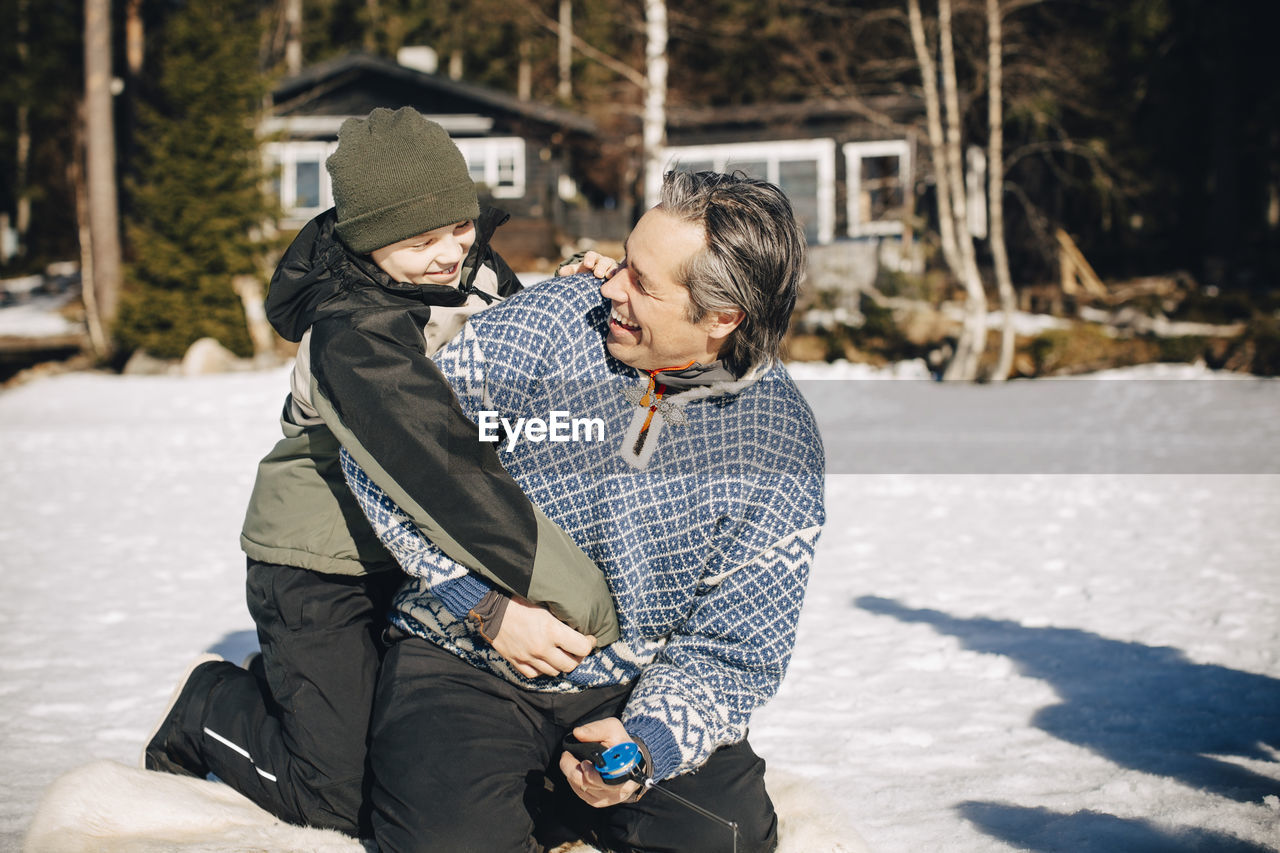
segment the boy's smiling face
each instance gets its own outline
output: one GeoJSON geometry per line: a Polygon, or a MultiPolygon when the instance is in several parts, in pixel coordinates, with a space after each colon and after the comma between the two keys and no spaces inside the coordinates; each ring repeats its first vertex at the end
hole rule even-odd
{"type": "Polygon", "coordinates": [[[397,282],[417,284],[430,284],[455,287],[459,284],[463,262],[475,241],[476,232],[473,221],[467,220],[441,227],[373,251],[370,258],[397,282]]]}

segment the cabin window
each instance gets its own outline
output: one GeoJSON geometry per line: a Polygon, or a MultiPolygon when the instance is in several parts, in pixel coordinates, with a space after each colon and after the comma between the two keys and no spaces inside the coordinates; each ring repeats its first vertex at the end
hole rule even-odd
{"type": "Polygon", "coordinates": [[[336,142],[308,141],[269,143],[266,147],[267,158],[276,168],[274,184],[277,196],[288,219],[309,219],[333,205],[332,191],[324,161],[336,147],[336,142]]]}
{"type": "MultiPolygon", "coordinates": [[[[309,219],[333,205],[332,187],[324,162],[337,146],[337,141],[285,141],[266,145],[267,158],[276,168],[273,186],[288,219],[309,219]]],[[[463,138],[455,139],[467,162],[470,175],[477,184],[485,186],[494,198],[522,198],[526,192],[525,142],[519,138],[463,138]]]]}
{"type": "Polygon", "coordinates": [[[787,195],[810,243],[830,243],[834,237],[835,207],[835,141],[828,139],[816,139],[691,146],[674,146],[664,149],[669,168],[685,171],[712,170],[722,172],[740,171],[776,183],[787,195]]]}
{"type": "Polygon", "coordinates": [[[848,234],[852,236],[900,234],[903,230],[903,222],[909,212],[910,194],[910,149],[906,140],[848,143],[843,146],[848,180],[848,234]]]}
{"type": "Polygon", "coordinates": [[[486,187],[494,198],[522,198],[526,193],[526,174],[525,143],[523,139],[514,137],[494,137],[490,138],[461,138],[455,140],[467,161],[471,177],[477,184],[486,187]]]}
{"type": "Polygon", "coordinates": [[[295,167],[295,205],[300,208],[315,209],[319,208],[321,199],[320,188],[320,163],[310,160],[296,162],[295,167]]]}

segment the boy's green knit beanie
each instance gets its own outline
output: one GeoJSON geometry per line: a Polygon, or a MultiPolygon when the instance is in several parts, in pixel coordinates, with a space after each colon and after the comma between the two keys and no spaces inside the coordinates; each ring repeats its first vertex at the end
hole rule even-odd
{"type": "Polygon", "coordinates": [[[340,126],[338,147],[326,161],[335,200],[338,235],[351,250],[363,254],[452,223],[476,219],[479,215],[478,196],[463,155],[441,126],[423,117],[411,107],[397,109],[377,108],[365,119],[348,119],[340,126]]]}

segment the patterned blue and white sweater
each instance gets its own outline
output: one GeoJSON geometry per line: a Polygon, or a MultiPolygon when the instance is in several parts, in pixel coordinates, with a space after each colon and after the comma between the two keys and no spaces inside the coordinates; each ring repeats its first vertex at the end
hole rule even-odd
{"type": "Polygon", "coordinates": [[[775,693],[789,661],[812,558],[823,520],[823,449],[811,411],[781,364],[756,371],[746,379],[691,389],[668,397],[655,410],[643,442],[637,442],[653,401],[643,398],[649,377],[609,357],[604,344],[609,306],[591,276],[573,276],[536,285],[473,318],[435,360],[471,418],[493,410],[509,420],[538,418],[553,425],[544,440],[502,441],[500,459],[531,500],[572,537],[603,570],[617,606],[622,636],[562,677],[523,678],[475,632],[465,616],[489,588],[433,546],[344,451],[343,464],[350,486],[383,542],[411,577],[395,602],[394,622],[484,670],[530,690],[563,692],[636,682],[621,721],[629,732],[643,739],[652,754],[655,779],[665,779],[698,768],[717,747],[744,739],[751,713],[775,693]],[[570,441],[573,419],[601,420],[570,441]]]}

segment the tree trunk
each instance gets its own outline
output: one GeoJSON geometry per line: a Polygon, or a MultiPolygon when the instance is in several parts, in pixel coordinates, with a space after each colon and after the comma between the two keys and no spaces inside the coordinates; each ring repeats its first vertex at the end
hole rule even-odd
{"type": "Polygon", "coordinates": [[[116,175],[113,109],[111,88],[112,72],[109,0],[85,0],[85,139],[89,224],[92,245],[93,279],[84,286],[93,288],[103,327],[110,329],[116,315],[121,275],[121,253],[116,175]]]}
{"type": "Polygon", "coordinates": [[[572,82],[571,75],[573,26],[572,21],[572,5],[571,0],[560,0],[559,13],[558,55],[559,79],[557,90],[557,95],[560,100],[567,102],[572,98],[572,82]]]}
{"type": "MultiPolygon", "coordinates": [[[[15,165],[16,227],[18,242],[18,254],[24,254],[31,220],[31,192],[28,184],[30,163],[31,139],[29,118],[31,109],[27,100],[31,95],[29,91],[19,94],[16,116],[17,132],[15,165]]],[[[18,0],[16,27],[18,35],[17,50],[19,66],[24,74],[29,71],[29,0],[18,0]]]]}
{"type": "Polygon", "coordinates": [[[126,52],[126,68],[131,81],[136,80],[141,74],[143,69],[145,53],[145,35],[144,22],[142,16],[142,0],[127,0],[126,7],[125,32],[126,52]]]}
{"type": "Polygon", "coordinates": [[[956,353],[944,373],[944,379],[971,381],[977,378],[979,360],[985,348],[987,302],[976,260],[973,238],[968,223],[955,60],[951,26],[951,0],[939,0],[939,31],[941,62],[946,119],[946,157],[957,246],[966,296],[963,325],[957,342],[956,353]]]}
{"type": "Polygon", "coordinates": [[[527,102],[532,99],[532,64],[530,58],[530,41],[526,38],[522,38],[519,44],[518,51],[519,55],[517,77],[517,96],[519,100],[527,102]]]}
{"type": "MultiPolygon", "coordinates": [[[[126,0],[124,18],[125,78],[124,90],[118,104],[117,116],[120,124],[116,132],[121,145],[117,153],[119,175],[129,175],[135,159],[137,117],[141,91],[141,83],[145,59],[145,24],[142,13],[143,0],[126,0]]],[[[127,196],[124,206],[128,207],[127,196]]]]}
{"type": "MultiPolygon", "coordinates": [[[[384,29],[379,0],[366,0],[365,4],[366,10],[366,16],[365,31],[363,37],[363,43],[367,52],[378,53],[378,37],[380,33],[384,33],[384,29]]],[[[398,50],[403,44],[390,45],[392,50],[398,50]]]]}
{"type": "Polygon", "coordinates": [[[1009,267],[1003,215],[1003,176],[1002,46],[1003,42],[1001,15],[999,0],[986,0],[989,74],[988,101],[989,142],[988,147],[988,193],[990,242],[1004,323],[1002,330],[999,358],[991,378],[995,381],[1005,381],[1011,373],[1015,349],[1014,315],[1016,308],[1016,296],[1009,267]]]}
{"type": "Polygon", "coordinates": [[[74,152],[67,168],[68,178],[74,193],[81,260],[81,288],[86,316],[86,322],[91,348],[101,358],[106,358],[109,353],[109,345],[103,329],[99,307],[94,290],[93,240],[89,220],[89,206],[84,164],[84,106],[81,102],[77,111],[77,120],[74,132],[74,152]]]}
{"type": "Polygon", "coordinates": [[[232,283],[233,288],[242,301],[247,325],[253,347],[255,361],[259,364],[271,364],[274,360],[276,339],[266,315],[261,283],[257,277],[249,275],[238,275],[233,278],[232,283]]]}
{"type": "Polygon", "coordinates": [[[301,71],[303,62],[302,45],[302,0],[285,0],[285,71],[289,76],[297,75],[301,71]]]}
{"type": "Polygon", "coordinates": [[[1234,267],[1239,250],[1240,212],[1243,208],[1240,189],[1241,154],[1238,137],[1240,126],[1239,94],[1244,81],[1237,81],[1235,49],[1231,39],[1237,13],[1229,3],[1214,14],[1208,28],[1208,41],[1216,58],[1210,65],[1209,74],[1213,93],[1211,110],[1208,187],[1207,250],[1204,269],[1204,282],[1212,287],[1224,288],[1234,284],[1234,267]]]}
{"type": "Polygon", "coordinates": [[[25,255],[28,233],[30,229],[32,207],[29,178],[31,139],[29,123],[29,107],[25,102],[17,107],[17,126],[15,184],[16,196],[16,213],[15,228],[17,236],[17,254],[25,255]]]}
{"type": "Polygon", "coordinates": [[[921,72],[925,99],[928,139],[935,172],[935,199],[937,208],[941,246],[945,262],[957,279],[962,279],[962,270],[951,212],[950,183],[946,161],[940,101],[937,85],[937,72],[931,49],[927,42],[919,0],[907,0],[913,44],[921,72]]]}
{"type": "Polygon", "coordinates": [[[644,198],[646,209],[656,204],[661,190],[664,166],[664,159],[668,62],[667,53],[667,10],[665,0],[645,0],[646,38],[646,80],[643,116],[644,198]]]}

